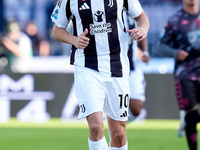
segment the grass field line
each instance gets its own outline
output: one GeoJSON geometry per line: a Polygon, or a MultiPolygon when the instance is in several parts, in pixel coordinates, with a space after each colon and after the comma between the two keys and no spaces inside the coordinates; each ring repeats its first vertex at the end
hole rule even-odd
{"type": "MultiPolygon", "coordinates": [[[[38,122],[39,123],[29,122],[21,122],[19,121],[15,118],[11,118],[8,122],[4,123],[0,123],[0,128],[88,128],[88,126],[86,120],[78,120],[74,119],[70,120],[66,120],[64,121],[59,118],[53,118],[48,121],[44,123],[38,122]]],[[[177,129],[177,128],[179,125],[179,120],[172,120],[154,119],[148,119],[142,122],[137,121],[127,124],[127,129],[177,129]]],[[[107,123],[108,122],[104,121],[105,128],[107,128],[107,123]]]]}

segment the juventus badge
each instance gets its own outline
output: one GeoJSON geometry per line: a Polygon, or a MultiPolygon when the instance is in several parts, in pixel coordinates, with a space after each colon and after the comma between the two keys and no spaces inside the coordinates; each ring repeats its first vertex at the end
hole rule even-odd
{"type": "Polygon", "coordinates": [[[111,7],[113,6],[113,0],[109,0],[109,2],[108,6],[111,7]]]}

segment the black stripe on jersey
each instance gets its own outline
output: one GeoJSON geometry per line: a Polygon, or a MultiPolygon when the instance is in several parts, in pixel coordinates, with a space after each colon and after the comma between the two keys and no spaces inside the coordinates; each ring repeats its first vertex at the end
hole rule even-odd
{"type": "MultiPolygon", "coordinates": [[[[130,70],[134,70],[134,66],[133,57],[134,53],[133,44],[135,44],[131,38],[131,43],[129,44],[128,55],[130,66],[130,70]]],[[[128,23],[129,27],[127,28],[131,29],[135,28],[135,23],[131,24],[130,21],[130,20],[127,15],[128,23]]],[[[127,14],[128,16],[128,13],[127,14]]]]}
{"type": "Polygon", "coordinates": [[[98,71],[98,67],[97,54],[95,40],[95,36],[90,34],[90,30],[89,26],[92,22],[93,24],[93,15],[91,10],[92,6],[91,5],[91,1],[89,0],[86,1],[78,0],[79,15],[81,19],[83,27],[83,33],[87,27],[89,33],[86,35],[90,40],[89,45],[84,49],[85,59],[85,67],[87,67],[98,71]],[[79,9],[83,7],[84,7],[85,3],[89,6],[89,9],[79,9]]]}
{"type": "Polygon", "coordinates": [[[68,0],[66,6],[66,14],[68,21],[72,15],[72,13],[70,7],[70,0],[68,0]]]}
{"type": "Polygon", "coordinates": [[[118,37],[117,17],[117,4],[116,0],[113,0],[113,5],[110,6],[108,0],[104,0],[104,4],[106,17],[106,23],[111,23],[112,32],[108,33],[108,40],[110,52],[110,62],[111,72],[111,76],[118,77],[122,77],[122,66],[120,57],[120,53],[121,49],[120,48],[120,43],[118,37]]]}
{"type": "Polygon", "coordinates": [[[128,56],[130,65],[130,70],[134,70],[134,63],[132,57],[133,59],[133,50],[132,45],[133,47],[133,42],[130,43],[132,44],[129,44],[128,56]]]}
{"type": "MultiPolygon", "coordinates": [[[[73,25],[73,33],[76,37],[77,36],[76,25],[76,21],[74,15],[72,18],[72,13],[70,7],[70,0],[68,0],[66,6],[66,15],[68,20],[72,19],[73,25]]],[[[77,48],[73,45],[72,44],[72,48],[70,58],[70,64],[74,64],[75,58],[75,53],[77,48]]]]}
{"type": "Polygon", "coordinates": [[[123,5],[126,9],[128,12],[128,0],[124,0],[124,5],[123,5]]]}
{"type": "MultiPolygon", "coordinates": [[[[75,53],[77,49],[73,44],[72,47],[70,58],[70,64],[72,64],[73,65],[75,61],[75,53]]],[[[73,26],[73,35],[76,36],[77,36],[77,31],[76,24],[76,20],[74,16],[73,16],[72,20],[73,26]]]]}

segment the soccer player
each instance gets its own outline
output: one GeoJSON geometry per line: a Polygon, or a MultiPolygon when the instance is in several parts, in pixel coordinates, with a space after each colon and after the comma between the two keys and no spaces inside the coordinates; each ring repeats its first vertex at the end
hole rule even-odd
{"type": "MultiPolygon", "coordinates": [[[[150,59],[150,57],[148,51],[148,42],[146,37],[144,40],[138,42],[133,40],[130,37],[128,54],[130,65],[130,76],[129,80],[130,86],[130,94],[129,113],[128,122],[130,122],[136,119],[139,115],[143,117],[146,117],[146,111],[143,107],[145,100],[145,90],[146,84],[142,70],[140,64],[141,66],[141,61],[148,63],[150,59]]],[[[127,22],[126,27],[127,25],[129,29],[135,28],[135,22],[133,18],[129,15],[126,16],[126,13],[125,15],[127,22]]]]}
{"type": "Polygon", "coordinates": [[[90,150],[108,150],[108,146],[104,136],[103,115],[103,111],[107,116],[108,124],[111,135],[111,139],[109,147],[110,150],[127,150],[128,146],[126,136],[126,122],[128,118],[129,90],[129,64],[127,54],[128,48],[126,37],[129,32],[132,39],[140,41],[146,38],[149,27],[149,21],[138,0],[100,0],[96,1],[90,0],[59,0],[52,14],[51,18],[55,24],[53,29],[54,35],[57,39],[63,42],[68,43],[73,45],[71,56],[71,63],[75,65],[74,78],[75,76],[75,89],[76,95],[80,108],[78,119],[86,118],[89,126],[89,137],[88,141],[90,150]],[[136,29],[127,30],[125,28],[122,15],[124,6],[136,21],[138,26],[136,29]],[[70,34],[65,30],[70,19],[73,21],[74,35],[70,34]]]}
{"type": "Polygon", "coordinates": [[[135,43],[131,46],[129,46],[130,48],[128,53],[129,55],[129,59],[131,64],[130,67],[130,76],[129,80],[130,86],[130,94],[129,113],[128,122],[134,121],[139,115],[143,118],[140,119],[144,119],[145,116],[146,118],[147,113],[143,106],[146,99],[145,96],[145,92],[146,82],[140,64],[141,66],[141,61],[148,63],[150,59],[149,52],[148,54],[147,48],[143,49],[141,49],[147,42],[147,39],[143,40],[144,41],[139,42],[140,44],[135,43]],[[139,45],[142,45],[142,47],[141,46],[139,45]],[[141,48],[137,48],[140,47],[141,47],[141,48]]]}
{"type": "Polygon", "coordinates": [[[184,109],[186,114],[185,119],[186,124],[185,125],[185,130],[187,138],[188,143],[190,150],[197,150],[197,124],[200,120],[200,116],[198,110],[198,105],[200,101],[200,19],[199,4],[199,0],[183,0],[183,9],[179,10],[170,18],[165,26],[165,30],[164,34],[156,46],[155,52],[164,56],[170,56],[175,58],[176,60],[174,71],[175,86],[176,90],[177,98],[180,109],[184,109]]]}

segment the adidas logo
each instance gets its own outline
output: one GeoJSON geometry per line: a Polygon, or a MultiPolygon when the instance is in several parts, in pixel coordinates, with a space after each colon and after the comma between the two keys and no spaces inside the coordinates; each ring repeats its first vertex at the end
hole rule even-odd
{"type": "Polygon", "coordinates": [[[128,114],[126,110],[122,115],[119,116],[121,117],[127,117],[128,114]]]}
{"type": "Polygon", "coordinates": [[[85,10],[90,9],[90,8],[86,2],[84,3],[83,4],[79,9],[80,10],[85,10]]]}

